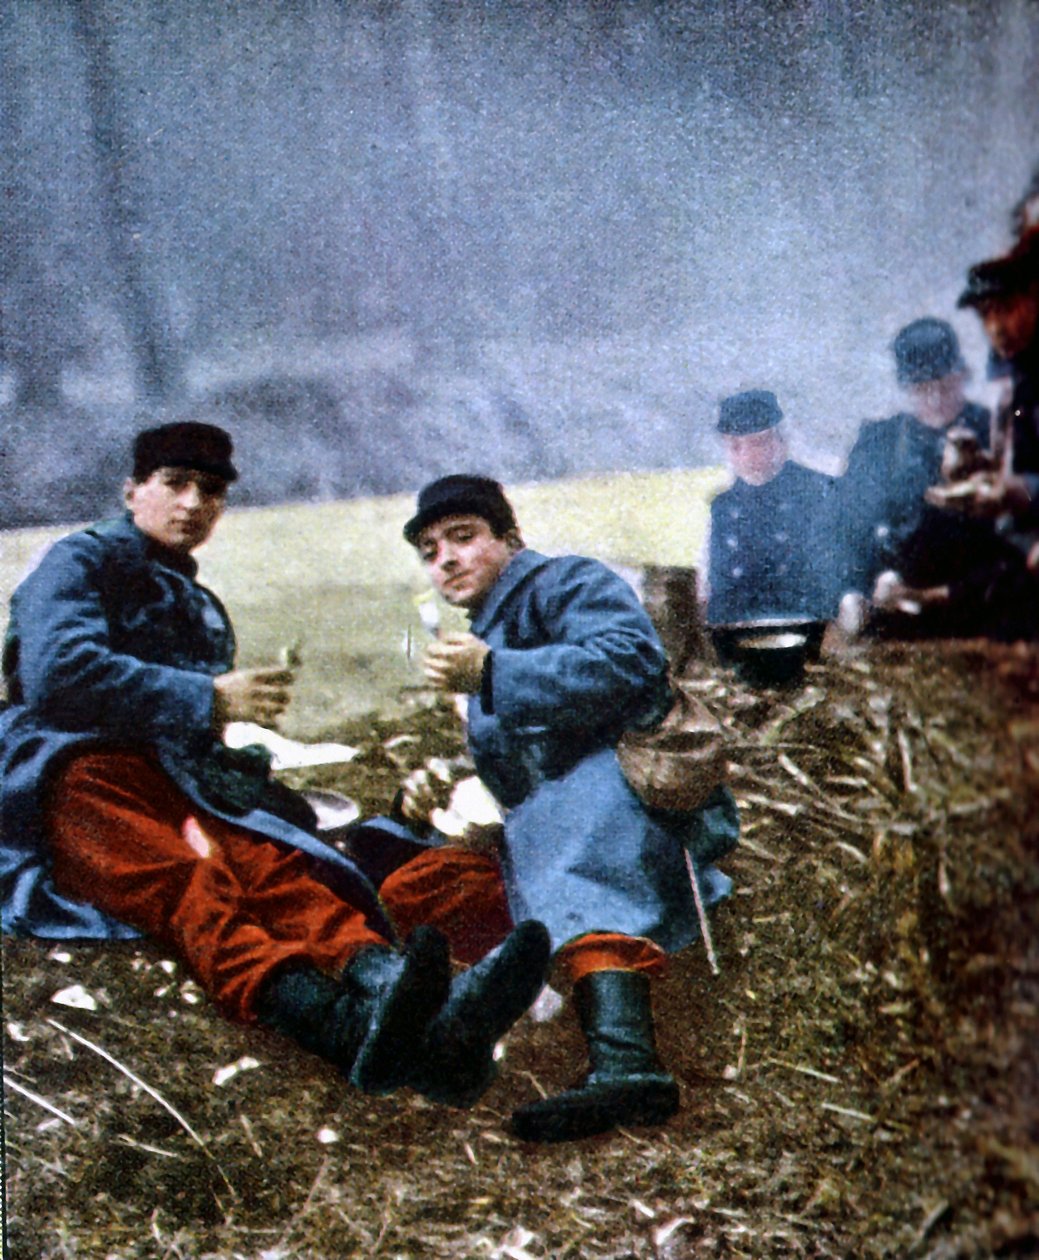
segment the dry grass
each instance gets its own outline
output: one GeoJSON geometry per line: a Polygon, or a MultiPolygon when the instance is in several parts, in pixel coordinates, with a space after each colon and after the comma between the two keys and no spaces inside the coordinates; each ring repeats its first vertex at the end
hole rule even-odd
{"type": "MultiPolygon", "coordinates": [[[[540,1150],[512,1142],[502,1127],[511,1108],[538,1092],[560,1088],[580,1069],[580,1041],[569,1013],[548,1024],[521,1023],[509,1039],[501,1078],[471,1113],[440,1109],[407,1092],[379,1100],[352,1093],[329,1067],[268,1035],[222,1022],[185,974],[148,945],[88,946],[6,941],[4,975],[8,1227],[11,1257],[326,1260],[332,1257],[777,1257],[982,1257],[1039,1253],[1039,949],[1036,664],[1028,654],[968,645],[878,649],[850,659],[825,659],[794,696],[754,696],[705,675],[702,684],[732,730],[746,839],[727,865],[738,888],[713,921],[722,975],[713,977],[701,950],[678,955],[657,996],[661,1049],[681,1082],[684,1109],[669,1126],[540,1150]],[[96,1001],[93,1012],[54,1005],[55,993],[78,984],[96,1001]],[[238,1063],[239,1071],[216,1085],[217,1070],[238,1063]]],[[[400,720],[357,721],[323,732],[363,745],[364,755],[348,766],[311,773],[309,781],[349,792],[369,811],[383,807],[405,768],[458,746],[448,715],[418,707],[400,720]],[[400,732],[416,739],[386,746],[400,732]]]]}

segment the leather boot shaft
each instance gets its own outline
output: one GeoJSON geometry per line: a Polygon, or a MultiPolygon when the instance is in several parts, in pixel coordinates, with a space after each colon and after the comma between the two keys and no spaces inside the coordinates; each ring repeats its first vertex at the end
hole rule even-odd
{"type": "Polygon", "coordinates": [[[536,999],[542,988],[552,953],[548,931],[538,921],[521,922],[503,943],[454,980],[446,1002],[430,1026],[419,1058],[420,1069],[413,1083],[416,1089],[432,1100],[459,1107],[471,1107],[495,1079],[497,1071],[493,1056],[496,1044],[536,999]]]}
{"type": "Polygon", "coordinates": [[[587,1043],[590,1073],[597,1078],[620,1074],[661,1071],[662,1067],[656,1051],[655,1036],[651,1007],[651,983],[645,973],[629,971],[600,971],[584,976],[574,987],[575,1008],[587,1043]]]}
{"type": "Polygon", "coordinates": [[[650,999],[650,980],[642,972],[606,971],[588,974],[575,984],[574,1001],[588,1048],[589,1071],[581,1082],[555,1096],[534,1101],[513,1113],[510,1126],[515,1136],[528,1141],[551,1142],[575,1140],[610,1131],[618,1126],[660,1124],[672,1116],[680,1107],[677,1083],[662,1067],[656,1051],[650,999]]]}
{"type": "Polygon", "coordinates": [[[340,988],[336,981],[309,965],[299,965],[284,969],[269,977],[261,989],[256,1005],[256,1013],[259,1022],[292,1039],[309,1051],[330,1058],[328,1041],[333,1007],[340,993],[340,988]]]}
{"type": "Polygon", "coordinates": [[[367,946],[353,958],[337,982],[305,964],[275,974],[263,988],[256,1006],[259,1020],[334,1064],[350,1083],[368,1093],[386,1093],[409,1082],[417,1070],[418,1054],[428,1028],[447,997],[450,980],[447,941],[431,927],[417,928],[401,953],[382,945],[367,946]]]}

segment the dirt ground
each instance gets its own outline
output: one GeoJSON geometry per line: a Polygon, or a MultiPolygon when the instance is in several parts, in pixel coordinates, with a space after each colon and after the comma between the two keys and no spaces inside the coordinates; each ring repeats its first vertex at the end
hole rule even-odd
{"type": "MultiPolygon", "coordinates": [[[[322,1260],[339,1257],[849,1257],[1039,1256],[1039,670],[1023,648],[874,645],[815,665],[798,691],[750,694],[730,676],[704,673],[699,685],[732,733],[733,783],[744,817],[743,843],[725,863],[737,889],[711,920],[720,973],[713,975],[702,945],[677,956],[656,997],[661,1052],[681,1083],[683,1110],[669,1125],[542,1149],[514,1142],[503,1126],[513,1106],[566,1085],[582,1069],[581,1043],[570,1011],[543,1023],[524,1018],[507,1040],[500,1078],[472,1112],[441,1109],[408,1092],[375,1099],[351,1091],[330,1067],[259,1030],[232,1026],[219,1018],[184,971],[146,943],[103,947],[6,940],[3,956],[7,1232],[11,1258],[322,1260]]],[[[369,813],[384,808],[406,769],[459,748],[453,716],[417,695],[409,713],[312,733],[360,745],[363,753],[349,765],[296,774],[295,783],[338,788],[369,813]]]]}

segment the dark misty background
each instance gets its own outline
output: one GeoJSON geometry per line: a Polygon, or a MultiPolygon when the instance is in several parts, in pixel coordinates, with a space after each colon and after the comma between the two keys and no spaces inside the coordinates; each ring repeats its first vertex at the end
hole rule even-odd
{"type": "Polygon", "coordinates": [[[1039,7],[1029,0],[974,3],[952,0],[704,0],[694,3],[431,0],[4,0],[0,22],[2,221],[1,526],[84,518],[113,506],[130,436],[140,424],[187,413],[210,416],[234,430],[245,473],[234,502],[329,498],[401,490],[449,469],[480,469],[516,483],[595,470],[699,465],[719,458],[712,426],[719,398],[744,386],[774,387],[792,423],[796,452],[825,467],[840,464],[860,420],[897,407],[888,345],[901,324],[925,312],[954,318],[984,395],[984,346],[974,317],[953,310],[967,265],[1009,244],[1009,212],[1039,158],[1039,7]]]}

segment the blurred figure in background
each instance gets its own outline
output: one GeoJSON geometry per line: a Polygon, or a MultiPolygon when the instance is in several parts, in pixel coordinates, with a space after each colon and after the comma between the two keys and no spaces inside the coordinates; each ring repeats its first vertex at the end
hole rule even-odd
{"type": "Polygon", "coordinates": [[[1019,560],[990,527],[931,501],[931,493],[963,457],[982,459],[992,443],[989,411],[965,397],[967,370],[955,332],[946,321],[926,316],[903,327],[892,344],[897,378],[913,410],[862,425],[840,486],[849,553],[848,572],[853,589],[868,597],[871,632],[907,637],[987,634],[1002,638],[1019,636],[1020,616],[1012,605],[1019,560]]]}
{"type": "Polygon", "coordinates": [[[839,567],[841,552],[835,540],[835,483],[831,477],[789,459],[782,424],[783,414],[773,392],[753,389],[723,399],[717,426],[735,483],[717,495],[711,504],[705,589],[707,623],[717,625],[771,618],[829,620],[836,610],[841,585],[839,567]]]}
{"type": "Polygon", "coordinates": [[[1008,255],[972,266],[958,305],[976,310],[994,351],[1010,372],[1010,397],[1000,421],[1003,429],[1003,459],[997,475],[974,478],[974,494],[963,502],[964,509],[997,522],[997,528],[1027,553],[1030,570],[1039,571],[1039,360],[1039,228],[1031,228],[1008,255]]]}
{"type": "Polygon", "coordinates": [[[940,481],[946,436],[954,427],[968,430],[982,447],[989,447],[990,419],[987,410],[967,400],[964,392],[967,370],[955,332],[947,322],[927,316],[902,328],[892,343],[897,378],[911,409],[888,418],[861,424],[840,488],[850,550],[849,571],[852,587],[871,597],[877,577],[886,570],[902,571],[907,546],[926,515],[925,491],[940,481]]]}

